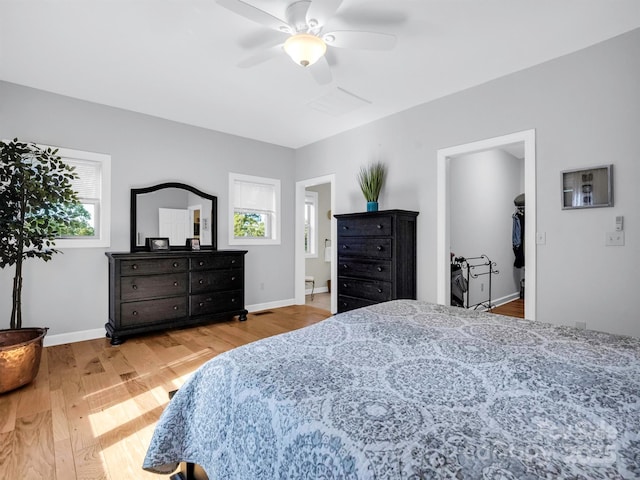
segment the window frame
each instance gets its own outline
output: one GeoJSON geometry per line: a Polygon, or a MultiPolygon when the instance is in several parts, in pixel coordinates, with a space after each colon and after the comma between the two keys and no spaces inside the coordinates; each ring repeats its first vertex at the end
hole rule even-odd
{"type": "MultiPolygon", "coordinates": [[[[308,244],[311,247],[307,250],[305,247],[305,258],[318,258],[318,193],[314,191],[306,190],[305,193],[305,230],[308,223],[306,218],[307,206],[311,205],[313,209],[312,218],[309,224],[309,240],[308,244]]],[[[305,243],[306,248],[307,243],[305,243]]]]}
{"type": "Polygon", "coordinates": [[[229,200],[228,221],[228,235],[229,245],[281,245],[281,183],[279,179],[241,174],[229,172],[229,187],[228,196],[229,200]],[[234,218],[236,209],[235,186],[237,182],[252,183],[262,185],[268,185],[273,187],[275,196],[275,209],[272,221],[270,225],[271,235],[269,238],[256,238],[244,237],[236,238],[234,234],[234,218]]]}
{"type": "Polygon", "coordinates": [[[99,207],[97,222],[98,235],[90,237],[67,238],[55,238],[55,248],[59,249],[74,248],[110,248],[111,201],[111,155],[52,146],[38,145],[45,148],[58,149],[57,155],[61,158],[64,163],[69,164],[68,160],[82,162],[96,162],[100,164],[100,194],[98,203],[99,207]]]}

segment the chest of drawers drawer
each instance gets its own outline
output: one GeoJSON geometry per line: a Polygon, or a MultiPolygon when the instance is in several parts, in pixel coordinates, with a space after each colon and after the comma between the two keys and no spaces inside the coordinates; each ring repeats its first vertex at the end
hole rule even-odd
{"type": "Polygon", "coordinates": [[[188,272],[180,273],[160,275],[137,276],[123,277],[120,283],[121,295],[121,300],[126,302],[134,300],[187,294],[188,288],[188,272]]]}
{"type": "Polygon", "coordinates": [[[339,237],[348,236],[392,236],[392,216],[378,216],[376,217],[365,217],[345,219],[339,219],[337,227],[339,237]]]}
{"type": "Polygon", "coordinates": [[[151,324],[173,319],[183,318],[188,316],[186,297],[176,297],[153,300],[147,300],[135,302],[121,303],[121,326],[125,328],[140,325],[151,324]]]}
{"type": "Polygon", "coordinates": [[[343,277],[339,277],[338,279],[340,294],[353,297],[358,297],[379,302],[387,301],[392,299],[392,286],[390,282],[376,281],[367,280],[343,277]]]}
{"type": "Polygon", "coordinates": [[[338,276],[361,277],[378,280],[387,281],[392,281],[392,265],[390,261],[386,260],[367,260],[348,257],[340,257],[338,263],[338,276]]]}
{"type": "Polygon", "coordinates": [[[243,268],[244,264],[243,256],[237,255],[225,255],[227,256],[222,256],[198,258],[191,258],[191,271],[198,271],[214,269],[222,269],[243,268]]]}
{"type": "Polygon", "coordinates": [[[338,245],[338,255],[339,259],[344,256],[350,256],[367,257],[385,259],[391,259],[392,253],[392,240],[389,238],[378,238],[355,237],[351,238],[339,238],[338,245]]]}
{"type": "Polygon", "coordinates": [[[244,282],[243,270],[235,269],[231,270],[220,270],[196,271],[190,273],[190,292],[194,294],[210,291],[233,290],[242,289],[244,282]]]}
{"type": "Polygon", "coordinates": [[[124,276],[136,275],[134,276],[184,272],[188,271],[189,263],[187,258],[158,258],[154,259],[146,259],[124,260],[120,262],[120,274],[124,276]]]}
{"type": "Polygon", "coordinates": [[[211,292],[200,294],[190,296],[190,314],[193,316],[217,313],[232,310],[239,308],[243,308],[244,302],[244,297],[242,289],[231,292],[211,292]]]}

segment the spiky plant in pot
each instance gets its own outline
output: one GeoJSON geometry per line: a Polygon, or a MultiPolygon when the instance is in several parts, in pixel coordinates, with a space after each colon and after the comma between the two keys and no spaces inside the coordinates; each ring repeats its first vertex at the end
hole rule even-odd
{"type": "Polygon", "coordinates": [[[362,166],[358,175],[358,180],[360,187],[367,202],[367,211],[376,211],[378,199],[385,179],[386,171],[386,167],[384,163],[378,161],[372,163],[367,166],[362,166]]]}

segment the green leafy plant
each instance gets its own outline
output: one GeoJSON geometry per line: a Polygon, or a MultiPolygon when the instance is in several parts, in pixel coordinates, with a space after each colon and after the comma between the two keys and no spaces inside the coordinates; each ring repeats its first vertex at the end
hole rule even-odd
{"type": "Polygon", "coordinates": [[[365,198],[369,202],[377,202],[384,182],[386,172],[386,168],[383,162],[375,162],[361,168],[358,175],[358,181],[365,198]]]}
{"type": "Polygon", "coordinates": [[[10,329],[22,328],[22,271],[23,261],[29,258],[39,258],[48,262],[55,253],[60,253],[55,248],[55,239],[69,228],[77,218],[77,207],[81,206],[71,182],[78,177],[73,168],[64,163],[57,154],[57,149],[42,148],[32,143],[19,142],[17,138],[12,141],[0,141],[0,268],[15,265],[15,275],[13,283],[12,309],[10,323],[10,329]]]}

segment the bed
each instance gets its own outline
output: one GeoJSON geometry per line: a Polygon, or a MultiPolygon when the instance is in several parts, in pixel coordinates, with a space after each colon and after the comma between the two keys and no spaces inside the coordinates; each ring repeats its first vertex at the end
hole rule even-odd
{"type": "Polygon", "coordinates": [[[640,339],[577,329],[410,300],[397,300],[339,314],[312,326],[249,344],[220,355],[199,368],[172,399],[157,425],[142,468],[169,475],[181,461],[201,465],[212,480],[285,479],[429,479],[434,478],[507,479],[568,478],[575,479],[640,478],[640,339]]]}

